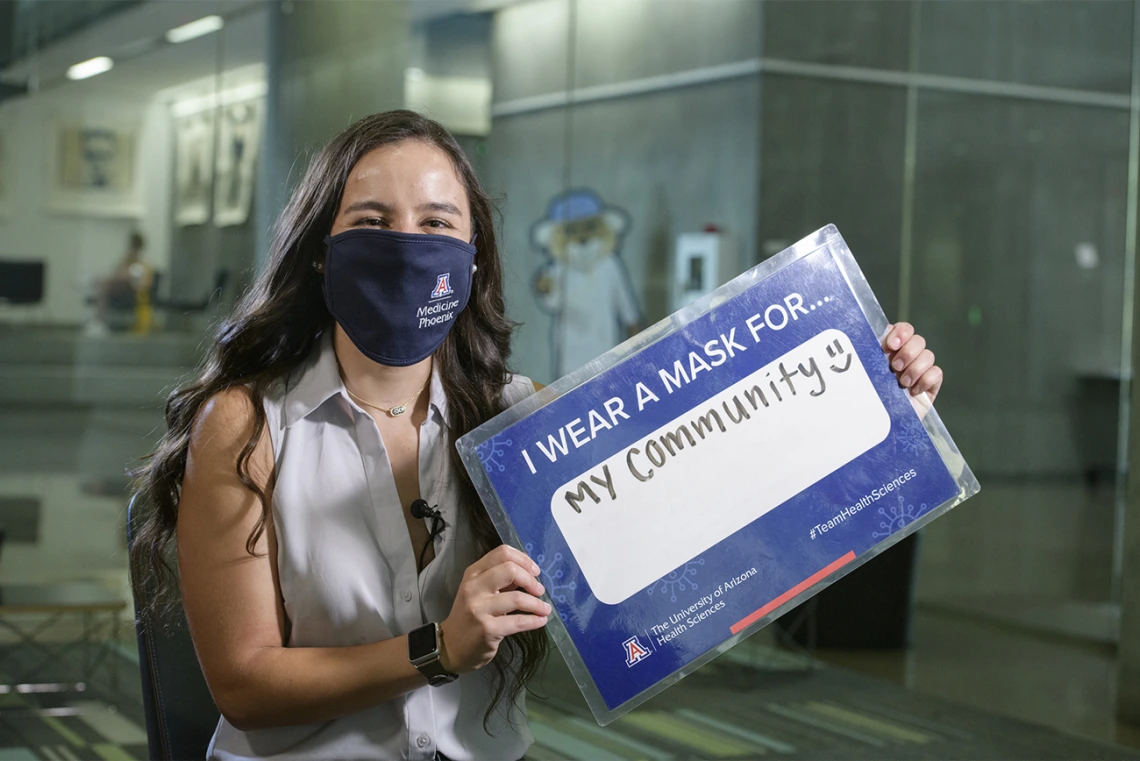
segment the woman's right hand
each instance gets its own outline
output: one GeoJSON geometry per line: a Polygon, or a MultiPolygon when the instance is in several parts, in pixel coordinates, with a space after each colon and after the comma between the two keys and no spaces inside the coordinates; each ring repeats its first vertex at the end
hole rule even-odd
{"type": "Polygon", "coordinates": [[[443,646],[441,656],[442,666],[453,673],[469,672],[488,664],[495,656],[502,640],[509,635],[544,627],[551,609],[550,605],[537,598],[546,591],[537,578],[540,568],[520,550],[502,544],[466,569],[450,614],[441,624],[443,646]]]}

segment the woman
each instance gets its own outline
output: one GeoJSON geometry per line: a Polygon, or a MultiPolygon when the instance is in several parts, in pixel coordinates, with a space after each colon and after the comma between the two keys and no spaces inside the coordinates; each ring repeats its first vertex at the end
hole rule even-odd
{"type": "Polygon", "coordinates": [[[146,244],[145,237],[136,231],[130,234],[126,252],[112,274],[95,282],[95,299],[96,311],[95,319],[89,326],[89,333],[99,334],[106,331],[111,311],[121,317],[125,314],[132,318],[133,325],[123,326],[120,318],[120,328],[130,327],[137,332],[148,332],[150,325],[150,311],[149,296],[154,283],[154,270],[142,257],[146,244]]]}
{"type": "MultiPolygon", "coordinates": [[[[222,715],[210,749],[211,758],[511,759],[522,757],[529,743],[522,692],[547,652],[543,629],[550,611],[533,561],[500,542],[455,453],[454,440],[532,391],[531,382],[507,371],[511,324],[504,317],[500,265],[490,203],[455,139],[436,123],[404,110],[370,116],[337,135],[313,162],[280,219],[266,272],[217,335],[199,380],[170,397],[168,433],[143,470],[141,493],[150,510],[131,550],[136,595],[154,578],[173,588],[164,552],[176,534],[182,601],[204,674],[222,715]]],[[[942,374],[909,326],[900,324],[886,337],[903,384],[937,393],[942,374]]]]}

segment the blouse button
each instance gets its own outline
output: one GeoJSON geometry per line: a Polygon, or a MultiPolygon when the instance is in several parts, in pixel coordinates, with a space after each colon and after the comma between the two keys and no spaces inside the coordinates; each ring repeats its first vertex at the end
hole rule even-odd
{"type": "Polygon", "coordinates": [[[426,734],[422,734],[416,740],[417,744],[421,749],[427,747],[430,742],[430,737],[426,734]]]}
{"type": "Polygon", "coordinates": [[[410,602],[412,599],[412,593],[408,590],[404,590],[403,595],[402,595],[405,602],[410,602]]]}

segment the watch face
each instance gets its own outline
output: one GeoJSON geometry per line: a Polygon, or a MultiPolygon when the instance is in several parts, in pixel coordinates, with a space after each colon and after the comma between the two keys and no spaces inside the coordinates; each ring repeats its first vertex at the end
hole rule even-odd
{"type": "Polygon", "coordinates": [[[412,660],[428,656],[437,650],[436,628],[436,624],[429,624],[413,630],[409,634],[409,653],[412,660]]]}

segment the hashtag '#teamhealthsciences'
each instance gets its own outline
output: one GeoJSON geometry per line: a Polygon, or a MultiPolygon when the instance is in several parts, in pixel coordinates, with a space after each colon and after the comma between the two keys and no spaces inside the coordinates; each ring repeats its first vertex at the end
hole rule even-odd
{"type": "Polygon", "coordinates": [[[912,468],[890,481],[885,483],[882,487],[874,489],[862,497],[853,505],[843,508],[830,520],[816,525],[808,530],[811,540],[815,540],[817,536],[835,528],[860,511],[895,490],[901,488],[902,484],[913,479],[917,476],[916,470],[912,468]]]}

